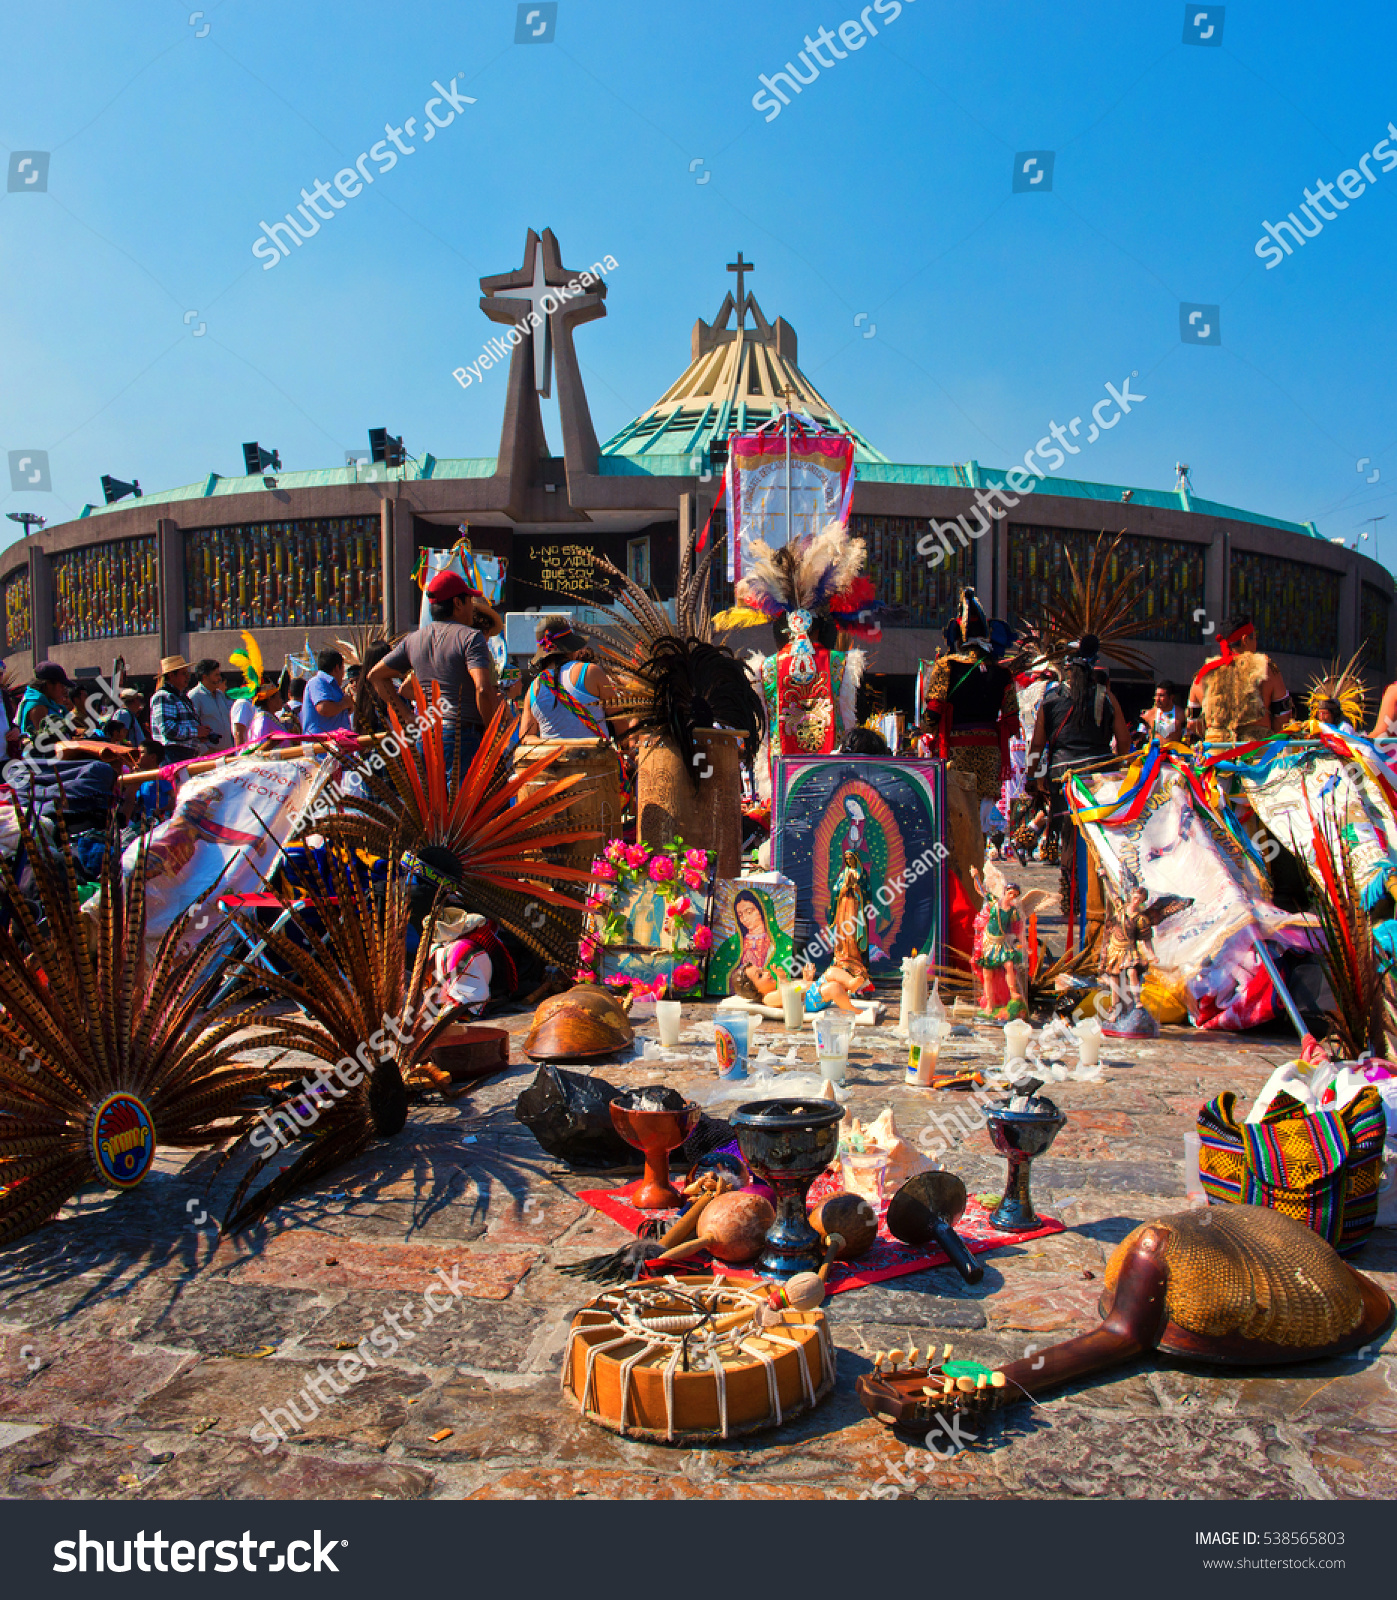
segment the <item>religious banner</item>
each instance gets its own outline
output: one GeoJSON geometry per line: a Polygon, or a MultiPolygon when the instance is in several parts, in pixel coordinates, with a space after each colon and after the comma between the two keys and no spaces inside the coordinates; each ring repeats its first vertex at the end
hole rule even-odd
{"type": "Polygon", "coordinates": [[[1153,746],[1124,773],[1086,772],[1074,776],[1066,790],[1076,826],[1089,842],[1111,894],[1123,901],[1126,881],[1142,885],[1149,900],[1177,895],[1185,903],[1162,920],[1154,932],[1154,975],[1200,1027],[1236,1030],[1266,1021],[1275,1013],[1272,985],[1254,946],[1258,937],[1280,948],[1307,950],[1312,942],[1305,917],[1280,911],[1272,902],[1263,856],[1226,811],[1215,810],[1195,772],[1153,746]]]}
{"type": "Polygon", "coordinates": [[[774,549],[798,539],[818,533],[828,522],[848,522],[854,482],[854,440],[848,435],[821,432],[810,417],[791,416],[788,442],[782,418],[772,421],[752,435],[734,436],[730,441],[724,484],[727,502],[728,580],[737,583],[748,563],[747,548],[758,538],[774,549]],[[787,444],[789,448],[789,518],[787,490],[787,444]]]}
{"type": "Polygon", "coordinates": [[[1397,818],[1394,814],[1397,780],[1390,753],[1371,740],[1327,730],[1319,741],[1270,742],[1238,759],[1213,763],[1220,780],[1231,779],[1272,838],[1300,857],[1318,883],[1313,842],[1313,823],[1327,816],[1336,821],[1350,867],[1367,906],[1371,907],[1397,883],[1397,818]]]}
{"type": "Polygon", "coordinates": [[[713,916],[713,947],[709,961],[707,994],[721,998],[739,992],[736,981],[748,968],[770,973],[779,980],[790,974],[794,952],[795,886],[789,879],[773,872],[717,882],[713,916]]]}
{"type": "Polygon", "coordinates": [[[422,591],[418,627],[424,627],[431,620],[426,588],[434,578],[446,571],[454,571],[470,587],[479,591],[491,606],[498,605],[502,596],[508,564],[507,559],[483,552],[474,552],[467,537],[468,527],[460,524],[457,531],[462,535],[450,549],[423,549],[415,577],[422,591]]]}
{"type": "Polygon", "coordinates": [[[836,952],[835,910],[841,883],[851,871],[865,887],[865,929],[858,934],[873,982],[901,983],[901,960],[917,952],[941,961],[945,937],[944,770],[940,761],[905,758],[834,756],[782,758],[777,764],[772,802],[775,868],[795,884],[795,958],[822,969],[836,952]]]}
{"type": "MultiPolygon", "coordinates": [[[[308,798],[323,762],[333,758],[260,759],[252,757],[230,761],[186,781],[177,792],[174,814],[147,835],[146,892],[147,940],[157,942],[184,911],[202,901],[213,918],[217,896],[262,892],[308,798]]],[[[128,845],[123,857],[123,871],[128,874],[135,870],[140,841],[128,845]]]]}

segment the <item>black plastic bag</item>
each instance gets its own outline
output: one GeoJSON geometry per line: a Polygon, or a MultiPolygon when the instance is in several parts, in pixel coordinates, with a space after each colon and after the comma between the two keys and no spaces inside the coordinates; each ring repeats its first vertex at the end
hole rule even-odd
{"type": "Polygon", "coordinates": [[[542,1066],[529,1086],[521,1092],[515,1107],[516,1118],[532,1133],[546,1153],[575,1167],[594,1170],[641,1164],[641,1154],[615,1131],[608,1106],[622,1091],[600,1078],[582,1075],[549,1064],[542,1066]]]}

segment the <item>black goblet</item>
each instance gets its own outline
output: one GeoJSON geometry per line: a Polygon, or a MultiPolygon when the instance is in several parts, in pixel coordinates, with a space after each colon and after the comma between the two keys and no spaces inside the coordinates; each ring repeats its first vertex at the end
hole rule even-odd
{"type": "Polygon", "coordinates": [[[773,1100],[748,1103],[731,1115],[741,1153],[753,1175],[769,1184],[776,1194],[776,1219],[766,1233],[765,1248],[756,1265],[766,1277],[784,1281],[799,1273],[818,1270],[823,1258],[822,1239],[807,1219],[806,1198],[811,1184],[835,1158],[838,1148],[838,1125],[844,1115],[841,1105],[818,1097],[812,1100],[773,1100]]]}
{"type": "Polygon", "coordinates": [[[1020,1095],[985,1107],[987,1125],[996,1149],[1007,1158],[1008,1164],[1004,1196],[990,1219],[996,1228],[1005,1232],[1026,1232],[1038,1229],[1043,1224],[1034,1212],[1030,1190],[1030,1169],[1032,1158],[1047,1151],[1068,1117],[1044,1096],[1020,1095]]]}

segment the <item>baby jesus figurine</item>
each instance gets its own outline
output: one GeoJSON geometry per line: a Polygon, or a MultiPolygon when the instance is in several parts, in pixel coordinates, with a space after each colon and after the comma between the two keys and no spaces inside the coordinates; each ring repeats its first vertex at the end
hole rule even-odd
{"type": "Polygon", "coordinates": [[[834,963],[817,979],[814,965],[807,962],[802,971],[802,979],[806,986],[804,1009],[807,1014],[814,1014],[831,1006],[875,1020],[883,1014],[884,1008],[881,1003],[870,999],[857,1006],[853,997],[868,986],[864,975],[852,973],[834,963]]]}

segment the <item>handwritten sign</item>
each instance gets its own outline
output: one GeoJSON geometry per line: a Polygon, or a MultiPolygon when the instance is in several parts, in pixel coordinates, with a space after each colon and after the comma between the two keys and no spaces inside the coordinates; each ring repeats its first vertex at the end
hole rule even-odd
{"type": "Polygon", "coordinates": [[[595,583],[594,569],[591,562],[589,547],[575,544],[548,544],[534,547],[539,563],[539,586],[546,590],[586,598],[590,596],[595,583]]]}

